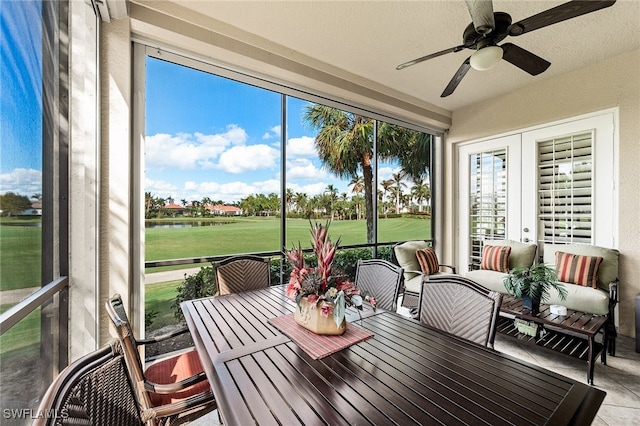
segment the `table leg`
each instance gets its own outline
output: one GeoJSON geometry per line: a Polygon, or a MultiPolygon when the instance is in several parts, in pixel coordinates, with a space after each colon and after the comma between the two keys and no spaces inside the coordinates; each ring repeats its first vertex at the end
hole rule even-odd
{"type": "Polygon", "coordinates": [[[606,366],[606,355],[608,350],[609,342],[608,324],[605,324],[604,328],[603,329],[603,347],[601,357],[601,363],[606,366]]]}
{"type": "Polygon", "coordinates": [[[588,338],[588,357],[587,361],[588,363],[587,382],[589,385],[593,385],[594,362],[594,335],[590,335],[588,338]]]}

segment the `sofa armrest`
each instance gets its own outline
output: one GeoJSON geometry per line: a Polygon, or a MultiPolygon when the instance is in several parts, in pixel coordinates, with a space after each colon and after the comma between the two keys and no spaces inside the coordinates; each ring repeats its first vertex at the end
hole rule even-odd
{"type": "Polygon", "coordinates": [[[609,285],[609,312],[610,318],[614,319],[614,309],[618,302],[618,284],[619,282],[617,278],[616,280],[611,282],[609,285]]]}
{"type": "Polygon", "coordinates": [[[453,274],[456,274],[456,268],[454,266],[445,264],[440,264],[439,267],[443,267],[447,268],[451,270],[453,274]]]}

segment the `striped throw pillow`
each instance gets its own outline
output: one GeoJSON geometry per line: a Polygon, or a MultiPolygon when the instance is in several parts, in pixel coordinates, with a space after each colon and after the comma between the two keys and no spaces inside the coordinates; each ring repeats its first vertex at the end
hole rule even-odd
{"type": "Polygon", "coordinates": [[[436,253],[434,249],[430,247],[422,249],[416,250],[416,254],[421,270],[424,274],[429,275],[439,272],[439,261],[436,253]]]}
{"type": "Polygon", "coordinates": [[[556,251],[556,263],[555,267],[558,278],[558,281],[575,284],[588,287],[597,288],[597,283],[598,269],[604,258],[597,256],[576,255],[564,252],[556,251]]]}
{"type": "Polygon", "coordinates": [[[511,250],[511,246],[484,246],[481,264],[481,269],[486,270],[492,270],[505,273],[509,273],[509,257],[511,250]]]}

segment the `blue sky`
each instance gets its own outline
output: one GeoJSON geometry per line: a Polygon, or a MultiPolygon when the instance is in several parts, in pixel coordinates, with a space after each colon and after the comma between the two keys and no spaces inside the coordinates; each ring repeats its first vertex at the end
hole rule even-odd
{"type": "MultiPolygon", "coordinates": [[[[252,194],[280,193],[281,153],[280,94],[148,57],[147,65],[145,173],[145,191],[162,198],[173,197],[176,202],[198,200],[206,197],[231,203],[252,194]]],[[[29,197],[42,191],[42,92],[41,13],[38,1],[0,0],[0,194],[12,191],[29,197]]],[[[287,171],[288,187],[311,196],[324,192],[328,185],[332,185],[342,192],[352,195],[347,181],[341,181],[324,169],[317,158],[314,146],[314,133],[303,125],[301,117],[306,101],[287,97],[287,171]]],[[[379,180],[389,179],[397,167],[380,165],[379,180]]]]}
{"type": "Polygon", "coordinates": [[[41,27],[41,13],[38,2],[0,0],[0,195],[9,191],[30,197],[37,193],[42,193],[42,116],[41,27]]]}
{"type": "MultiPolygon", "coordinates": [[[[251,194],[280,192],[281,137],[280,94],[149,57],[147,63],[146,118],[146,174],[145,191],[163,199],[171,195],[178,204],[182,200],[200,200],[204,197],[234,203],[251,194]]],[[[303,108],[309,102],[287,96],[287,188],[312,196],[324,192],[328,185],[332,185],[342,192],[352,195],[347,181],[340,180],[324,169],[317,157],[314,145],[314,132],[306,128],[302,120],[303,108]]],[[[388,179],[393,171],[391,164],[380,167],[380,180],[388,179]]]]}

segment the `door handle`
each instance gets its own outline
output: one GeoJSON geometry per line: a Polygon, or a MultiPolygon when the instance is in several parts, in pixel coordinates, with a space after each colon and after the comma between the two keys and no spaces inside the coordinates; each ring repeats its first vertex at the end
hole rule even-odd
{"type": "Polygon", "coordinates": [[[523,237],[523,242],[526,243],[527,243],[531,240],[529,238],[525,237],[524,239],[523,237]]]}

